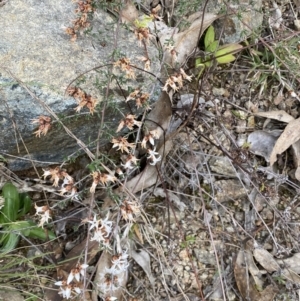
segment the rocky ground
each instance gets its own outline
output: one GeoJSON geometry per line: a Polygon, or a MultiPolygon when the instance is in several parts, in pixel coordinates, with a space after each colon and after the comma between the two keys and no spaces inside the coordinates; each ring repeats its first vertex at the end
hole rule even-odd
{"type": "MultiPolygon", "coordinates": [[[[243,44],[244,50],[238,53],[234,62],[223,66],[213,65],[203,73],[198,87],[196,81],[197,71],[189,60],[185,66],[188,74],[196,75],[194,80],[173,96],[171,125],[186,121],[184,126],[172,140],[172,149],[163,160],[157,176],[159,180],[145,189],[136,193],[141,205],[141,215],[136,218],[135,226],[130,229],[131,250],[127,280],[119,298],[123,300],[170,300],[174,301],[223,300],[298,300],[300,283],[299,248],[300,203],[298,198],[299,190],[299,146],[297,141],[299,110],[299,74],[295,73],[295,65],[299,63],[297,32],[298,28],[294,20],[299,4],[292,2],[274,4],[266,1],[262,4],[263,20],[261,34],[255,38],[251,37],[243,44]],[[200,88],[199,99],[194,111],[190,113],[194,96],[200,88]],[[278,29],[271,18],[279,22],[278,8],[282,14],[278,29]]],[[[82,200],[62,205],[57,201],[63,199],[49,182],[35,182],[36,174],[34,170],[19,171],[11,175],[4,165],[1,170],[2,182],[10,178],[21,187],[26,183],[33,201],[47,200],[54,209],[56,216],[50,224],[61,236],[58,241],[34,245],[26,240],[21,241],[19,248],[3,259],[7,264],[0,273],[0,282],[9,281],[11,287],[33,296],[31,300],[62,300],[57,294],[57,287],[51,287],[59,271],[51,263],[55,264],[64,258],[70,259],[78,256],[89,241],[88,227],[79,223],[89,216],[91,200],[88,192],[82,200]],[[11,258],[33,258],[32,260],[9,264],[11,258]],[[28,282],[25,273],[34,276],[28,282]],[[18,273],[22,277],[20,282],[15,280],[18,273]],[[67,223],[62,222],[68,216],[67,223]]],[[[67,166],[67,172],[79,182],[82,191],[90,187],[92,181],[88,176],[86,156],[82,156],[74,163],[67,166]]],[[[94,290],[89,280],[93,281],[104,258],[97,246],[90,246],[92,256],[87,257],[89,261],[87,291],[94,290]]],[[[111,215],[119,222],[115,208],[107,200],[113,190],[100,190],[95,195],[96,210],[103,212],[109,208],[111,215]]],[[[86,294],[85,299],[94,301],[98,298],[86,294]]],[[[36,219],[33,209],[30,213],[31,218],[36,219]]],[[[68,270],[64,262],[62,270],[68,270]]],[[[125,227],[120,221],[119,228],[125,227]]]]}

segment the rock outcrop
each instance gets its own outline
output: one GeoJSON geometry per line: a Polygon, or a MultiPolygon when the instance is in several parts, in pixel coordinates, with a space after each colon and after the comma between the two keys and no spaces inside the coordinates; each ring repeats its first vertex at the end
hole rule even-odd
{"type": "MultiPolygon", "coordinates": [[[[78,104],[75,99],[65,94],[65,90],[72,81],[81,74],[92,68],[111,63],[113,54],[117,57],[127,56],[132,63],[142,67],[143,63],[138,61],[136,57],[143,56],[145,50],[139,46],[134,33],[126,29],[118,23],[114,16],[98,9],[94,12],[88,32],[78,36],[76,42],[71,42],[65,30],[76,17],[74,12],[76,4],[70,0],[16,0],[8,2],[0,8],[0,152],[9,162],[9,167],[13,170],[25,169],[32,166],[31,159],[39,166],[59,162],[82,152],[76,140],[69,135],[53,117],[53,126],[47,135],[37,139],[33,133],[38,126],[31,121],[42,115],[51,116],[49,110],[55,113],[67,128],[81,141],[93,150],[101,121],[102,111],[105,106],[104,124],[112,131],[116,128],[121,116],[117,110],[110,109],[110,104],[124,104],[124,96],[115,81],[109,82],[111,64],[95,71],[87,73],[77,81],[82,89],[87,93],[101,101],[92,117],[87,109],[83,109],[79,114],[74,110],[78,104]],[[107,96],[106,89],[109,84],[110,91],[107,96]]],[[[126,92],[128,86],[135,88],[137,84],[143,87],[143,91],[148,92],[154,91],[155,78],[139,70],[136,82],[120,82],[121,86],[126,92]]],[[[158,52],[154,46],[149,45],[149,55],[152,60],[152,72],[157,75],[159,69],[158,59],[158,52]]],[[[100,144],[107,143],[107,137],[100,136],[100,144]]]]}

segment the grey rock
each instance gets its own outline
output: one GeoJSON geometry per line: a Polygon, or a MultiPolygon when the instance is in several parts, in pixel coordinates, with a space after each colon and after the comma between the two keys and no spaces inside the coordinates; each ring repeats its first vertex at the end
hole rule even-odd
{"type": "Polygon", "coordinates": [[[249,36],[253,31],[257,32],[262,23],[263,19],[262,6],[262,1],[260,0],[255,1],[249,0],[234,1],[228,2],[228,8],[224,2],[223,6],[218,0],[212,0],[214,1],[209,1],[208,12],[219,13],[223,13],[227,11],[228,16],[216,20],[214,24],[216,32],[216,37],[220,39],[223,44],[240,42],[249,36]]]}
{"type": "Polygon", "coordinates": [[[219,202],[231,201],[246,197],[247,195],[247,191],[243,186],[239,180],[221,180],[215,182],[215,188],[216,192],[215,199],[219,202]]]}
{"type": "Polygon", "coordinates": [[[230,159],[227,157],[213,157],[209,160],[209,164],[212,171],[219,175],[221,175],[231,177],[235,177],[237,176],[237,172],[233,166],[230,159]]]}
{"type": "MultiPolygon", "coordinates": [[[[263,20],[262,5],[262,0],[258,0],[254,1],[250,0],[230,1],[225,2],[218,0],[209,0],[206,8],[206,12],[218,14],[222,15],[227,13],[226,17],[222,17],[213,23],[216,31],[216,36],[218,39],[221,35],[221,43],[234,43],[239,42],[249,36],[253,31],[257,31],[261,25],[263,20]]],[[[198,9],[195,5],[184,5],[185,1],[168,1],[164,1],[165,12],[168,17],[172,16],[176,23],[178,21],[182,22],[182,16],[190,16],[186,19],[191,23],[204,9],[204,5],[205,1],[198,1],[199,5],[198,9]]],[[[140,4],[142,3],[145,8],[150,9],[151,3],[155,3],[159,2],[155,0],[135,0],[136,3],[140,4]]]]}
{"type": "MultiPolygon", "coordinates": [[[[123,55],[129,57],[132,63],[143,68],[143,63],[138,62],[137,57],[144,55],[143,48],[139,47],[133,32],[117,26],[112,16],[105,12],[98,10],[94,13],[89,34],[79,35],[76,42],[71,42],[69,37],[63,29],[72,25],[71,20],[77,18],[74,13],[75,2],[60,0],[55,1],[47,0],[13,0],[0,7],[0,124],[0,154],[9,156],[9,167],[13,170],[19,170],[31,167],[31,159],[35,160],[37,166],[42,166],[60,162],[69,157],[83,152],[78,145],[75,139],[70,137],[56,121],[46,137],[34,138],[33,131],[38,127],[30,122],[40,115],[50,115],[43,105],[48,106],[72,132],[79,139],[91,149],[95,148],[101,117],[101,111],[104,105],[108,106],[105,96],[107,84],[106,68],[101,68],[96,72],[87,73],[80,83],[79,87],[99,100],[100,104],[96,113],[90,117],[87,109],[83,109],[78,115],[74,110],[78,103],[72,98],[65,95],[65,89],[77,76],[90,69],[111,62],[111,56],[115,48],[123,55]],[[36,98],[27,91],[24,86],[34,93],[36,98]]],[[[152,100],[156,97],[153,91],[158,91],[155,78],[143,72],[137,71],[137,81],[129,81],[121,87],[126,91],[129,86],[134,88],[138,85],[142,86],[144,92],[152,93],[152,100]]],[[[106,109],[104,118],[106,123],[112,131],[116,128],[121,116],[111,109],[106,109]]],[[[124,104],[122,92],[114,81],[110,85],[110,101],[119,104],[124,104]]],[[[152,70],[153,74],[159,74],[158,52],[154,46],[149,45],[148,51],[152,62],[152,70]]],[[[107,138],[100,136],[100,145],[107,143],[107,138]]],[[[127,114],[127,109],[122,111],[127,114]]]]}
{"type": "Polygon", "coordinates": [[[268,132],[263,130],[259,130],[251,133],[248,137],[247,141],[250,145],[249,150],[256,155],[263,156],[268,163],[271,153],[278,138],[277,133],[268,132]]]}

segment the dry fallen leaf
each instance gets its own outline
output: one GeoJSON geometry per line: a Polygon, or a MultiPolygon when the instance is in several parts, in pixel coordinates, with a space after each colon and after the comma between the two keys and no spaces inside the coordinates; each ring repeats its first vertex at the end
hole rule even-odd
{"type": "Polygon", "coordinates": [[[293,143],[297,142],[300,138],[300,118],[299,118],[289,122],[285,129],[276,142],[270,156],[270,165],[272,166],[277,160],[277,155],[282,153],[290,147],[293,143]]]}
{"type": "Polygon", "coordinates": [[[277,120],[283,122],[288,123],[295,119],[293,117],[284,111],[282,110],[278,110],[278,111],[260,112],[253,114],[256,116],[260,117],[264,117],[277,120]]]}
{"type": "Polygon", "coordinates": [[[173,202],[175,206],[180,210],[178,211],[183,211],[185,210],[187,206],[183,203],[177,195],[172,192],[168,190],[166,191],[162,188],[156,188],[153,193],[156,197],[160,197],[165,198],[167,197],[167,194],[171,202],[173,202]]]}
{"type": "MultiPolygon", "coordinates": [[[[158,178],[157,170],[157,166],[148,165],[141,174],[139,174],[125,184],[126,189],[132,193],[136,193],[153,185],[157,182],[157,176],[158,178]]],[[[164,159],[172,148],[173,146],[173,142],[171,141],[167,141],[158,151],[160,156],[162,157],[162,162],[164,159]]],[[[121,190],[123,189],[121,186],[121,190]]]]}
{"type": "Polygon", "coordinates": [[[263,291],[259,292],[256,288],[255,283],[253,279],[248,273],[248,268],[249,260],[252,255],[250,251],[244,250],[240,250],[237,256],[234,266],[234,272],[235,278],[239,291],[242,296],[243,300],[254,301],[272,301],[277,293],[277,289],[271,285],[267,286],[263,291]]]}
{"type": "Polygon", "coordinates": [[[278,259],[277,261],[279,264],[287,269],[293,270],[295,273],[300,274],[300,253],[295,253],[293,256],[285,259],[278,259]]]}
{"type": "Polygon", "coordinates": [[[132,23],[137,19],[139,15],[138,16],[138,11],[135,6],[133,2],[131,0],[127,0],[126,2],[125,0],[125,5],[123,6],[121,11],[120,12],[121,19],[122,23],[132,23]]]}
{"type": "MultiPolygon", "coordinates": [[[[198,40],[206,29],[213,23],[213,21],[217,19],[217,15],[208,13],[205,13],[202,24],[202,15],[196,20],[192,24],[188,29],[182,32],[176,34],[172,36],[168,35],[161,36],[161,44],[164,45],[166,44],[168,40],[172,39],[174,42],[173,46],[177,54],[177,61],[179,65],[182,65],[190,54],[192,53],[197,46],[198,40]]],[[[167,50],[165,54],[165,58],[164,63],[169,64],[167,65],[172,65],[172,58],[171,54],[167,50]]]]}
{"type": "Polygon", "coordinates": [[[144,244],[143,235],[140,230],[140,228],[139,224],[134,224],[133,229],[137,237],[142,245],[144,244]]]}
{"type": "Polygon", "coordinates": [[[273,101],[275,105],[276,105],[280,104],[283,99],[284,99],[283,92],[283,87],[282,87],[275,98],[274,99],[273,101]]]}
{"type": "Polygon", "coordinates": [[[300,140],[298,140],[298,141],[293,144],[292,143],[292,147],[293,159],[296,170],[295,173],[295,177],[299,182],[300,180],[300,140]]]}
{"type": "Polygon", "coordinates": [[[255,248],[253,252],[253,255],[256,260],[267,272],[271,273],[276,271],[280,269],[280,267],[279,265],[273,257],[274,256],[267,251],[267,250],[260,248],[255,248]]]}
{"type": "Polygon", "coordinates": [[[152,286],[153,285],[154,285],[155,280],[152,274],[151,270],[150,261],[150,257],[148,253],[144,250],[135,251],[133,248],[130,250],[130,254],[131,256],[142,269],[143,269],[147,276],[152,286]]]}

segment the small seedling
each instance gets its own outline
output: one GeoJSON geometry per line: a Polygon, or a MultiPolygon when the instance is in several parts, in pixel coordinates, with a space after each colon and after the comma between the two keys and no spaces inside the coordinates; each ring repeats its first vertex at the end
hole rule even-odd
{"type": "Polygon", "coordinates": [[[209,67],[215,62],[218,64],[226,64],[232,62],[237,58],[233,55],[242,49],[241,45],[237,43],[227,44],[219,47],[219,41],[215,39],[215,31],[213,26],[210,26],[207,31],[204,39],[205,53],[204,58],[197,58],[195,64],[195,68],[201,67],[200,71],[198,75],[198,79],[199,79],[204,70],[209,67]]]}
{"type": "Polygon", "coordinates": [[[54,232],[48,231],[48,237],[43,229],[38,227],[34,222],[29,220],[27,221],[17,221],[28,213],[31,207],[32,202],[28,194],[24,193],[19,193],[14,185],[10,183],[6,183],[2,189],[2,195],[3,205],[0,210],[0,225],[2,229],[0,236],[0,252],[6,253],[14,249],[17,245],[19,241],[21,234],[27,237],[40,239],[45,241],[49,236],[50,240],[55,238],[54,232]]]}
{"type": "Polygon", "coordinates": [[[195,244],[195,240],[196,240],[194,235],[190,235],[186,236],[186,237],[185,241],[180,244],[180,247],[183,248],[188,247],[188,246],[193,244],[194,242],[195,244]]]}

